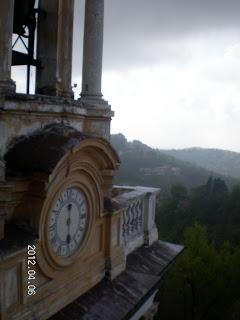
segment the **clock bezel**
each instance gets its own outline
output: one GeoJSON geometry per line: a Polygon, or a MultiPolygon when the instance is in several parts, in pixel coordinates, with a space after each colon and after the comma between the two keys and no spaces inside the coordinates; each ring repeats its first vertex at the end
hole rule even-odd
{"type": "MultiPolygon", "coordinates": [[[[86,196],[83,191],[79,188],[72,186],[70,186],[65,189],[57,194],[55,198],[52,202],[52,207],[48,216],[48,222],[47,222],[49,230],[48,230],[50,238],[50,241],[49,241],[52,246],[53,251],[56,256],[63,258],[68,258],[74,255],[75,253],[83,243],[88,226],[89,214],[89,208],[88,203],[86,199],[86,196]],[[72,198],[72,192],[69,197],[69,195],[67,195],[67,199],[61,201],[63,201],[63,202],[62,206],[54,213],[54,209],[57,203],[60,199],[61,198],[63,199],[63,193],[66,192],[68,193],[68,190],[76,190],[76,192],[80,195],[84,202],[84,205],[86,209],[86,215],[83,232],[80,239],[79,238],[79,242],[76,242],[76,239],[74,239],[76,246],[72,251],[68,251],[68,255],[62,255],[58,253],[54,250],[54,243],[51,237],[51,235],[50,226],[52,217],[54,217],[58,216],[58,218],[55,222],[58,226],[58,219],[61,217],[56,212],[60,210],[60,215],[62,209],[68,202],[68,201],[76,204],[77,200],[76,201],[77,195],[75,195],[75,198],[72,198]]],[[[57,237],[59,238],[59,234],[57,232],[57,228],[53,231],[55,231],[57,237]]],[[[81,209],[77,206],[79,210],[81,209]]],[[[77,213],[80,214],[80,212],[77,213]]]]}
{"type": "Polygon", "coordinates": [[[52,268],[54,270],[58,271],[66,267],[73,265],[76,260],[78,260],[79,256],[84,254],[90,235],[92,227],[94,216],[96,209],[94,206],[94,196],[93,192],[84,181],[81,182],[70,179],[66,181],[59,186],[59,184],[51,194],[51,196],[47,200],[44,207],[45,215],[43,233],[43,239],[45,239],[43,246],[43,252],[46,259],[48,263],[52,268]],[[58,256],[54,253],[51,242],[49,232],[49,223],[52,211],[51,210],[55,202],[61,193],[68,188],[75,188],[80,190],[84,195],[86,200],[86,204],[88,209],[88,219],[86,228],[84,236],[79,246],[73,254],[67,257],[58,256]]]}

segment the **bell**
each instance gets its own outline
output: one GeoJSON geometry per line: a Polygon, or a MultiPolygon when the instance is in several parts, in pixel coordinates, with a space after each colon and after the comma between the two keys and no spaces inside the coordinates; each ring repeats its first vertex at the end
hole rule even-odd
{"type": "Polygon", "coordinates": [[[19,35],[24,36],[25,34],[25,26],[28,26],[32,24],[35,19],[34,7],[35,5],[35,0],[15,0],[14,11],[14,19],[13,32],[19,35]]]}

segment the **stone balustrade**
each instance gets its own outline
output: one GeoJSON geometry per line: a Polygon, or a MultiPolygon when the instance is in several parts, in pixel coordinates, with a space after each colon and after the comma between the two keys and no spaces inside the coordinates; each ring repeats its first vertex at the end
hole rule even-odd
{"type": "Polygon", "coordinates": [[[123,207],[122,228],[122,234],[124,246],[125,254],[129,254],[137,248],[143,245],[150,246],[154,241],[158,240],[158,234],[155,222],[155,216],[156,198],[160,191],[160,189],[154,188],[142,187],[114,186],[113,191],[114,196],[114,200],[123,207]]]}

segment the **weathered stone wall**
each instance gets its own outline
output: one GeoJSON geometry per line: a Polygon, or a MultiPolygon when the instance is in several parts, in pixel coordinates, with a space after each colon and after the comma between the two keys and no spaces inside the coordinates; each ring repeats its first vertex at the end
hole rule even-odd
{"type": "MultiPolygon", "coordinates": [[[[0,209],[9,206],[11,213],[10,221],[15,223],[17,227],[12,223],[6,227],[4,238],[1,240],[0,253],[0,319],[27,319],[35,318],[45,320],[94,286],[103,279],[106,274],[111,277],[117,276],[125,267],[125,259],[120,229],[122,222],[121,210],[110,212],[104,207],[104,199],[108,192],[107,187],[112,184],[112,179],[119,162],[118,156],[107,141],[103,139],[89,138],[77,139],[77,134],[72,136],[69,132],[69,139],[76,142],[75,147],[64,139],[64,155],[60,154],[53,169],[46,167],[44,172],[33,172],[20,188],[20,181],[7,185],[6,181],[0,188],[0,209]],[[49,231],[49,218],[56,194],[66,189],[69,185],[74,185],[85,192],[89,210],[88,226],[83,242],[75,254],[68,259],[63,259],[53,254],[48,235],[49,231]],[[28,283],[27,275],[29,266],[27,257],[28,245],[34,244],[36,248],[36,295],[28,295],[28,283]],[[33,239],[27,234],[36,235],[33,239]],[[22,222],[26,223],[24,228],[22,222]]],[[[42,134],[44,142],[38,142],[39,150],[45,141],[51,141],[56,146],[58,142],[42,134]]],[[[21,163],[21,155],[17,152],[14,157],[16,164],[21,163]]],[[[30,141],[28,154],[33,163],[35,158],[32,154],[30,141]]],[[[63,125],[63,138],[67,136],[63,125]]],[[[45,154],[52,158],[51,152],[45,154]]],[[[1,235],[1,218],[0,220],[0,239],[1,235]]],[[[32,138],[27,138],[27,144],[32,138]]]]}
{"type": "Polygon", "coordinates": [[[39,96],[28,96],[19,94],[0,100],[0,135],[1,139],[0,148],[0,159],[4,159],[4,156],[9,146],[13,143],[15,139],[23,136],[27,136],[51,123],[60,123],[65,124],[74,128],[78,131],[90,135],[98,137],[102,137],[108,140],[110,139],[110,123],[113,113],[110,109],[88,108],[80,101],[76,101],[71,99],[63,99],[55,97],[39,96]]]}

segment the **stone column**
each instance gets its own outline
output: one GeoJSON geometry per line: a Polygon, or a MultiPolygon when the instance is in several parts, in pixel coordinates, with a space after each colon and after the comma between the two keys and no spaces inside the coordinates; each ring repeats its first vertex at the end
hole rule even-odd
{"type": "Polygon", "coordinates": [[[103,44],[103,37],[104,15],[104,0],[86,0],[85,9],[85,18],[84,37],[83,60],[82,85],[82,90],[81,97],[85,99],[101,99],[102,95],[101,90],[102,66],[103,44]]]}
{"type": "MultiPolygon", "coordinates": [[[[5,205],[1,205],[1,199],[0,201],[0,239],[1,241],[4,237],[4,230],[6,214],[5,211],[5,205]]],[[[0,160],[0,185],[4,183],[5,181],[5,164],[4,162],[0,160]]]]}
{"type": "Polygon", "coordinates": [[[41,61],[42,67],[37,69],[36,80],[36,93],[55,96],[72,97],[73,95],[71,84],[72,68],[72,49],[73,27],[74,0],[40,0],[40,9],[43,9],[44,14],[40,14],[38,30],[39,30],[38,35],[37,58],[41,61]]]}
{"type": "Polygon", "coordinates": [[[0,94],[6,94],[10,93],[15,92],[15,83],[11,79],[11,72],[12,50],[12,40],[13,26],[14,4],[14,0],[1,0],[0,3],[0,94]]]}

